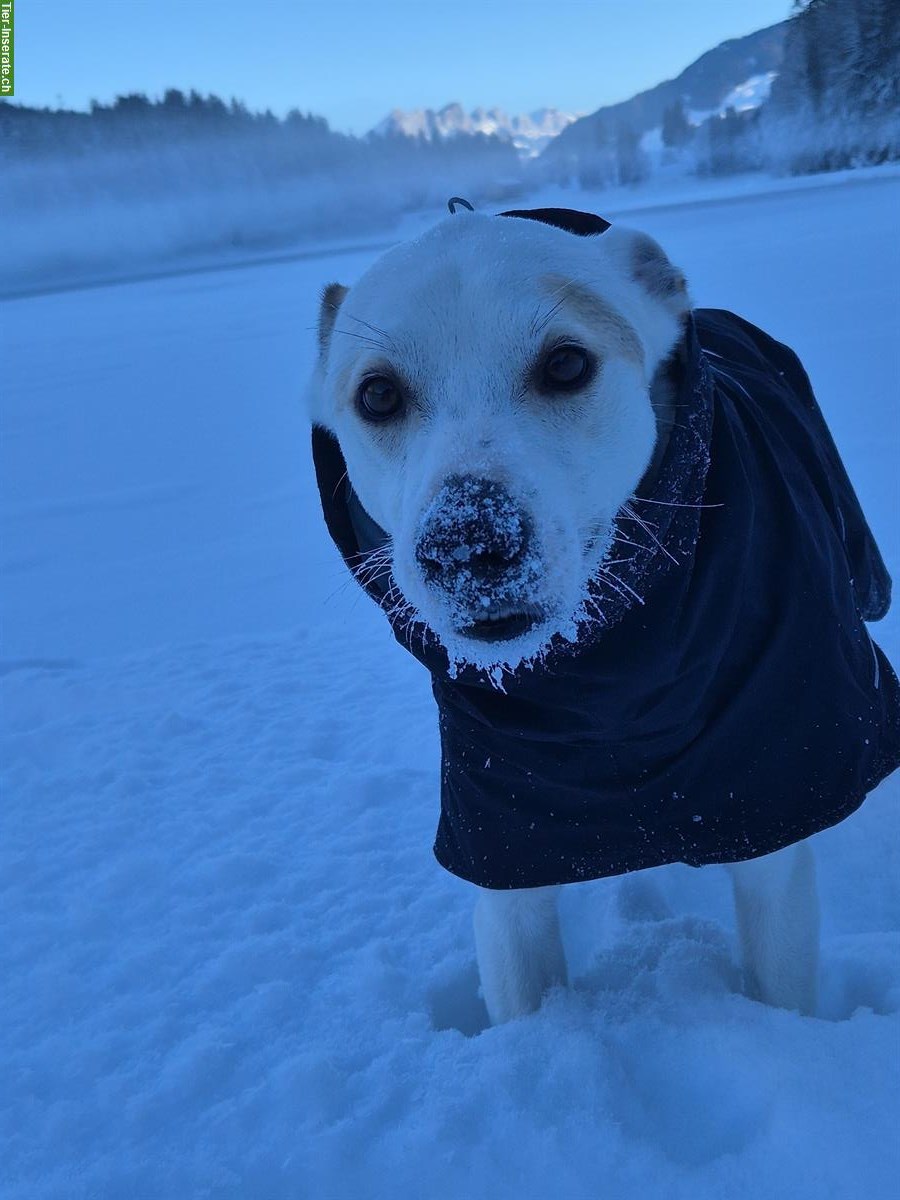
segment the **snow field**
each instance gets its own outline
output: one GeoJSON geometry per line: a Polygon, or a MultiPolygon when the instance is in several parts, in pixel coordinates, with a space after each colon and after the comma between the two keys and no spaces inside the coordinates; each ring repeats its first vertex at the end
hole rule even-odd
{"type": "MultiPolygon", "coordinates": [[[[2,422],[2,803],[0,807],[0,1194],[13,1200],[248,1198],[255,1200],[655,1197],[890,1200],[900,1168],[900,848],[897,779],[888,780],[851,819],[816,839],[823,910],[822,999],[816,1018],[769,1009],[741,995],[726,872],[676,867],[565,889],[561,909],[573,983],[530,1018],[489,1030],[477,986],[470,921],[472,889],[441,871],[430,856],[438,799],[438,738],[427,677],[395,644],[382,617],[345,576],[318,514],[299,393],[312,349],[317,287],[360,272],[365,254],[37,298],[3,305],[12,368],[5,374],[2,422]]],[[[687,271],[697,303],[731,306],[795,347],[806,365],[893,573],[900,574],[897,510],[898,248],[893,234],[900,180],[878,176],[864,182],[662,210],[636,218],[687,271]]],[[[897,610],[872,631],[896,664],[900,659],[897,610]]]]}
{"type": "Polygon", "coordinates": [[[886,787],[842,828],[818,837],[826,924],[822,1016],[814,1020],[762,1007],[739,994],[725,872],[676,868],[568,889],[562,911],[575,988],[553,996],[537,1017],[488,1031],[476,981],[469,923],[470,889],[438,870],[428,855],[437,785],[436,738],[414,664],[399,669],[385,695],[380,652],[341,666],[321,638],[301,634],[142,655],[85,672],[68,668],[13,671],[4,682],[13,728],[4,752],[9,793],[29,795],[30,805],[5,817],[5,895],[18,903],[4,933],[9,1012],[5,1128],[11,1196],[593,1196],[604,1174],[614,1195],[888,1196],[896,1165],[896,1013],[900,998],[896,839],[885,847],[897,800],[886,787]],[[330,677],[328,710],[310,710],[306,679],[330,677]],[[394,736],[371,716],[388,704],[394,736]]]}

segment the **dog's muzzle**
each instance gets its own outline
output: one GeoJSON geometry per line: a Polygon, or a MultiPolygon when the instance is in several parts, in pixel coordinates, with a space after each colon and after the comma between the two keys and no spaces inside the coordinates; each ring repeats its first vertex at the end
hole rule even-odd
{"type": "Polygon", "coordinates": [[[543,618],[542,608],[532,600],[540,580],[540,559],[536,551],[533,521],[500,483],[472,476],[456,475],[449,478],[424,512],[415,549],[416,560],[426,584],[449,605],[458,633],[480,640],[501,641],[521,636],[543,618]]]}

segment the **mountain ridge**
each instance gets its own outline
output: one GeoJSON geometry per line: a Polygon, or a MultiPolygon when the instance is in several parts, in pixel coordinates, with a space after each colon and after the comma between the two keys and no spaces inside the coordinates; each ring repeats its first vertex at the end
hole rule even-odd
{"type": "Polygon", "coordinates": [[[604,106],[570,124],[544,149],[543,156],[549,158],[568,153],[576,156],[613,137],[617,130],[626,127],[633,134],[640,135],[661,124],[666,109],[679,101],[689,110],[698,112],[715,111],[730,94],[755,77],[777,73],[783,60],[784,42],[789,19],[739,38],[729,39],[703,53],[676,76],[621,102],[604,106]]]}
{"type": "Polygon", "coordinates": [[[420,138],[429,141],[476,135],[495,136],[512,143],[523,158],[535,157],[565,128],[578,119],[580,114],[568,113],[547,105],[527,113],[511,115],[497,105],[489,108],[479,106],[467,112],[459,102],[452,102],[439,109],[419,108],[410,110],[394,109],[368,133],[368,137],[401,137],[420,138]]]}
{"type": "MultiPolygon", "coordinates": [[[[638,136],[660,125],[666,108],[680,101],[690,114],[708,114],[718,110],[753,82],[766,76],[769,84],[781,65],[788,19],[739,38],[731,38],[704,52],[676,76],[615,104],[605,105],[588,114],[576,114],[548,105],[523,114],[510,115],[499,106],[479,106],[467,112],[458,101],[439,108],[394,109],[368,132],[368,137],[406,137],[434,141],[480,134],[511,142],[524,160],[566,152],[575,156],[610,138],[622,125],[638,136]]],[[[734,106],[745,109],[764,102],[769,89],[749,90],[743,101],[734,106]]]]}

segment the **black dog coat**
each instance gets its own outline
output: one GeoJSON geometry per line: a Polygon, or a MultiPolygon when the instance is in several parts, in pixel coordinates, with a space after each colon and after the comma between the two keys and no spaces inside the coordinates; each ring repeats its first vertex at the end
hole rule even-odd
{"type": "MultiPolygon", "coordinates": [[[[794,353],[730,312],[699,309],[692,314],[672,367],[679,416],[647,496],[618,519],[629,540],[639,543],[624,564],[617,545],[619,592],[591,583],[602,620],[574,647],[557,637],[542,664],[504,676],[501,690],[474,667],[450,676],[447,655],[427,628],[394,627],[396,638],[429,668],[438,707],[442,748],[441,814],[434,850],[439,862],[452,873],[487,888],[522,888],[592,879],[677,861],[697,866],[746,859],[771,852],[842,821],[900,761],[900,689],[895,673],[863,623],[883,616],[890,603],[890,579],[802,367],[794,353]]],[[[318,426],[313,431],[313,454],[326,525],[352,572],[386,537],[355,497],[337,440],[318,426]]],[[[563,209],[533,214],[582,236],[601,234],[607,222],[563,209]]],[[[383,607],[391,579],[388,573],[363,585],[383,607]]]]}

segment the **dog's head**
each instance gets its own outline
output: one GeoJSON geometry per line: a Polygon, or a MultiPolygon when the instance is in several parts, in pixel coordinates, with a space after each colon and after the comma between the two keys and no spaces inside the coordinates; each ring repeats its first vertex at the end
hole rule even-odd
{"type": "Polygon", "coordinates": [[[427,624],[457,663],[514,667],[538,654],[556,632],[574,639],[585,588],[612,548],[615,515],[632,494],[653,456],[658,431],[649,391],[655,372],[674,349],[689,303],[684,279],[650,238],[615,226],[601,236],[579,236],[537,221],[467,214],[450,217],[420,238],[385,253],[350,290],[334,284],[324,290],[319,325],[319,360],[309,391],[311,419],[336,435],[360,503],[390,536],[393,576],[411,615],[427,624]]]}

